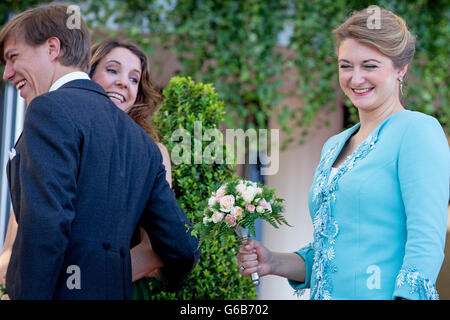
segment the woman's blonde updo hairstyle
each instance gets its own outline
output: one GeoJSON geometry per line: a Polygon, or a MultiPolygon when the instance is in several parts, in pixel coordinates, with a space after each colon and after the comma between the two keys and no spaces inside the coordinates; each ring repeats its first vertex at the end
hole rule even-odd
{"type": "Polygon", "coordinates": [[[353,39],[361,43],[366,44],[378,50],[391,59],[395,68],[400,68],[410,63],[415,53],[415,38],[408,30],[404,20],[388,10],[373,6],[363,10],[354,12],[351,17],[333,31],[336,38],[336,52],[344,39],[353,39]],[[379,18],[376,24],[370,24],[373,20],[379,18]],[[379,15],[374,15],[374,10],[379,10],[379,15]]]}

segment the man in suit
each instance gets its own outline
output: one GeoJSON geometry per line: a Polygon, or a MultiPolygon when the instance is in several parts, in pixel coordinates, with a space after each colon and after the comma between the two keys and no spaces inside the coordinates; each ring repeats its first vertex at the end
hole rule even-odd
{"type": "Polygon", "coordinates": [[[89,64],[90,36],[82,18],[78,28],[68,28],[67,21],[70,16],[67,6],[58,5],[31,9],[20,14],[7,23],[0,32],[0,56],[5,67],[3,79],[12,82],[28,104],[23,132],[16,145],[7,167],[12,202],[18,224],[18,230],[6,276],[6,286],[11,299],[131,299],[130,239],[139,222],[149,235],[154,251],[160,256],[164,265],[159,272],[169,291],[178,288],[196,264],[200,253],[197,240],[186,232],[187,218],[179,206],[165,178],[165,172],[159,148],[134,121],[114,105],[101,87],[89,79],[86,73],[89,64]]]}

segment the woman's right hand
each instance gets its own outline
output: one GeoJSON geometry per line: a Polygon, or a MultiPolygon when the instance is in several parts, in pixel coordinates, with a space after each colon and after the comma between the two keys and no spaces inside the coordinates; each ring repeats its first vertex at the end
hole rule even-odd
{"type": "Polygon", "coordinates": [[[237,257],[239,265],[245,268],[240,270],[240,273],[245,276],[250,276],[253,272],[258,272],[259,276],[264,276],[270,274],[272,271],[272,265],[274,258],[272,252],[265,247],[259,242],[255,240],[249,240],[246,244],[239,247],[239,253],[237,257]]]}

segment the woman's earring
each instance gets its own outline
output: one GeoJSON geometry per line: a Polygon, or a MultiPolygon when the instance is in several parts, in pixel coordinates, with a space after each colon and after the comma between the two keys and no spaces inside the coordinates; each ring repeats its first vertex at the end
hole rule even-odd
{"type": "Polygon", "coordinates": [[[398,81],[400,82],[400,90],[402,96],[403,94],[403,89],[402,91],[403,87],[403,77],[398,77],[398,81]]]}

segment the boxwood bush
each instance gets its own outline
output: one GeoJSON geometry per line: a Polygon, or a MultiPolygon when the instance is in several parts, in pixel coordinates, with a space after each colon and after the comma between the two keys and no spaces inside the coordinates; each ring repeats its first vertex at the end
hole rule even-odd
{"type": "MultiPolygon", "coordinates": [[[[190,134],[191,152],[185,153],[185,163],[175,164],[172,160],[172,186],[179,203],[192,223],[200,223],[203,216],[202,212],[209,196],[223,181],[230,179],[234,175],[233,166],[228,164],[207,163],[195,164],[194,157],[194,122],[201,121],[202,133],[209,129],[216,129],[223,120],[224,114],[224,104],[219,99],[214,87],[210,84],[195,83],[190,77],[173,77],[163,92],[163,103],[154,120],[156,126],[162,136],[161,141],[168,149],[172,159],[177,156],[180,145],[184,140],[177,141],[172,135],[178,129],[185,129],[190,134]]],[[[175,293],[162,291],[162,286],[159,279],[149,279],[152,300],[164,299],[225,300],[255,299],[257,295],[255,288],[249,278],[240,276],[236,257],[239,244],[235,237],[225,237],[227,238],[205,241],[202,246],[202,253],[198,263],[182,288],[175,293]]],[[[212,142],[204,141],[201,150],[203,151],[212,142]]],[[[223,160],[227,151],[223,146],[223,160]]],[[[200,139],[195,142],[200,143],[200,139]]]]}

